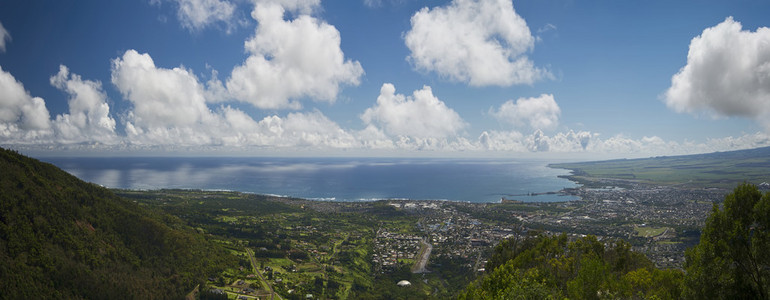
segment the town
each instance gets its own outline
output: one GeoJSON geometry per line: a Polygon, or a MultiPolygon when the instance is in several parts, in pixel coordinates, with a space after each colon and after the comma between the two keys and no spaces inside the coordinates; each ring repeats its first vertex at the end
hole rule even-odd
{"type": "Polygon", "coordinates": [[[719,189],[685,188],[626,182],[622,187],[585,188],[564,189],[560,193],[576,196],[581,200],[560,202],[524,202],[506,198],[497,203],[478,203],[426,200],[385,200],[369,202],[332,202],[225,192],[178,190],[144,191],[117,191],[123,196],[134,199],[141,204],[160,207],[187,220],[228,247],[242,259],[239,269],[213,276],[209,283],[214,290],[243,299],[253,299],[270,295],[292,298],[316,297],[332,299],[364,296],[368,293],[398,293],[405,284],[430,296],[452,296],[462,287],[485,272],[485,267],[494,246],[504,239],[538,233],[549,235],[565,233],[575,238],[590,235],[609,243],[617,239],[629,241],[635,251],[645,254],[660,268],[683,268],[685,250],[698,242],[701,228],[713,204],[722,201],[727,191],[719,189]]]}

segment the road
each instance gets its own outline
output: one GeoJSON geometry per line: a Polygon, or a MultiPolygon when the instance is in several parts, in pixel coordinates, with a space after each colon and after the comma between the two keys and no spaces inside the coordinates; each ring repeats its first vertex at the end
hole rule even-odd
{"type": "Polygon", "coordinates": [[[279,294],[278,296],[273,289],[272,284],[266,280],[263,276],[261,270],[257,269],[258,264],[256,262],[255,258],[254,258],[252,250],[248,248],[245,248],[251,262],[252,267],[257,275],[258,275],[260,279],[268,288],[270,292],[270,299],[273,300],[276,295],[278,299],[282,299],[279,294]]]}

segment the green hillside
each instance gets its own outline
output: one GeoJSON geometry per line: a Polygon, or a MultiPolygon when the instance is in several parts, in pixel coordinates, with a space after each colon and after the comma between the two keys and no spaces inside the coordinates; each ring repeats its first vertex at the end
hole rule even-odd
{"type": "Polygon", "coordinates": [[[208,276],[228,265],[237,264],[233,258],[182,224],[178,218],[144,209],[134,203],[114,195],[111,191],[96,185],[84,182],[53,166],[8,150],[0,149],[0,292],[0,299],[64,298],[111,299],[180,299],[208,276]]]}
{"type": "Polygon", "coordinates": [[[681,156],[668,156],[638,159],[627,159],[589,162],[553,164],[549,167],[573,170],[573,175],[568,178],[588,185],[608,179],[616,179],[648,183],[673,185],[678,184],[693,187],[708,187],[731,188],[745,181],[756,184],[770,181],[770,147],[754,149],[681,156]]]}

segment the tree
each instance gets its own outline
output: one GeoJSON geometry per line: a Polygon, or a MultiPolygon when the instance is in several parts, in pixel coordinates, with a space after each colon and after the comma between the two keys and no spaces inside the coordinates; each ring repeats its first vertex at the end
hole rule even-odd
{"type": "Polygon", "coordinates": [[[490,260],[495,262],[491,266],[501,263],[494,270],[470,284],[459,296],[460,299],[563,299],[566,295],[573,299],[615,299],[619,298],[670,299],[680,299],[683,273],[678,270],[663,270],[655,269],[651,261],[641,254],[631,251],[631,245],[621,240],[599,242],[595,236],[589,236],[569,241],[566,235],[548,237],[543,235],[529,237],[523,240],[510,240],[497,247],[490,260]]]}
{"type": "Polygon", "coordinates": [[[722,209],[715,203],[703,229],[699,244],[686,252],[686,262],[685,267],[687,272],[684,295],[689,298],[768,299],[770,288],[770,211],[770,193],[763,194],[753,185],[744,183],[735,188],[733,192],[727,195],[722,209]]]}
{"type": "Polygon", "coordinates": [[[509,263],[503,265],[498,268],[483,280],[474,282],[467,287],[465,291],[461,292],[458,298],[462,300],[479,299],[558,299],[562,298],[560,291],[547,282],[546,277],[541,274],[539,270],[534,268],[525,270],[514,268],[513,264],[509,263]]]}

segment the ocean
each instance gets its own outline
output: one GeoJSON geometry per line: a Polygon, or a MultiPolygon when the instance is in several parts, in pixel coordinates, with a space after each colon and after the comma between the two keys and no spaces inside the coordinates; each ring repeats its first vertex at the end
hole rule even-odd
{"type": "Polygon", "coordinates": [[[53,164],[81,179],[111,188],[132,189],[187,189],[226,190],[303,198],[322,201],[368,201],[385,199],[438,200],[477,202],[499,202],[501,198],[533,202],[572,201],[578,198],[553,194],[529,196],[534,193],[556,192],[564,188],[576,187],[575,183],[556,176],[568,174],[567,170],[547,168],[547,161],[529,160],[479,159],[385,158],[260,158],[238,157],[84,157],[80,158],[64,157],[59,158],[49,157],[42,160],[53,164]]]}

